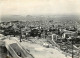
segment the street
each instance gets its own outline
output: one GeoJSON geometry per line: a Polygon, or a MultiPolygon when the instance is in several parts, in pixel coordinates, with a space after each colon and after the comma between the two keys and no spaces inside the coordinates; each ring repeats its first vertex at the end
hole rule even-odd
{"type": "Polygon", "coordinates": [[[66,55],[61,53],[63,52],[56,47],[54,48],[46,48],[38,44],[33,43],[29,42],[21,42],[22,46],[26,48],[26,51],[27,49],[30,53],[31,54],[32,54],[34,58],[54,58],[52,57],[57,58],[72,58],[70,56],[66,56],[66,55]]]}

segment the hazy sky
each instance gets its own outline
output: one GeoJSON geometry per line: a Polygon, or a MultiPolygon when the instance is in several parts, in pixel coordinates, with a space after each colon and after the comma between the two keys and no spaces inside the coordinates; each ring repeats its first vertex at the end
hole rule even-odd
{"type": "Polygon", "coordinates": [[[0,0],[0,11],[1,15],[16,15],[14,14],[19,15],[28,15],[28,14],[32,15],[37,14],[42,14],[40,15],[45,14],[43,15],[48,14],[80,14],[80,0],[0,0]]]}

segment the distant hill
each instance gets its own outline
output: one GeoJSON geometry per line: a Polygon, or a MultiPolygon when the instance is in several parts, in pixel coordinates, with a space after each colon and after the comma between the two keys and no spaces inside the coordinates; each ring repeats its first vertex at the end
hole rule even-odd
{"type": "Polygon", "coordinates": [[[48,20],[61,21],[63,22],[67,20],[75,20],[73,21],[78,20],[80,20],[80,17],[77,15],[34,15],[36,16],[29,15],[25,16],[17,15],[5,15],[7,16],[2,16],[1,19],[2,22],[13,21],[17,21],[15,20],[20,21],[33,21],[44,20],[48,20]]]}

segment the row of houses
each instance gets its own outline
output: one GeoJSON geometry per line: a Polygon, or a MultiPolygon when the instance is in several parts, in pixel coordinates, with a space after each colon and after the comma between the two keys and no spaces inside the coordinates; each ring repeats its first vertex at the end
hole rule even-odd
{"type": "MultiPolygon", "coordinates": [[[[32,29],[35,29],[39,31],[41,30],[44,31],[43,33],[47,34],[45,35],[49,34],[53,34],[54,33],[64,38],[68,36],[63,35],[63,33],[66,34],[72,34],[70,33],[74,34],[73,33],[78,33],[79,36],[80,31],[76,29],[78,28],[74,27],[70,27],[69,29],[64,28],[64,26],[55,24],[56,25],[50,25],[49,28],[45,28],[39,25],[38,26],[34,26],[30,25],[31,26],[26,26],[26,23],[21,21],[13,21],[9,22],[4,22],[0,23],[0,28],[1,30],[8,29],[8,30],[11,29],[19,32],[22,32],[23,35],[24,32],[28,33],[26,32],[31,32],[32,29]],[[20,30],[21,28],[21,31],[20,30]]],[[[28,25],[28,24],[27,23],[27,25],[28,25]]],[[[45,25],[45,27],[46,27],[46,26],[45,25]]],[[[75,36],[76,35],[74,35],[74,36],[75,36]]]]}

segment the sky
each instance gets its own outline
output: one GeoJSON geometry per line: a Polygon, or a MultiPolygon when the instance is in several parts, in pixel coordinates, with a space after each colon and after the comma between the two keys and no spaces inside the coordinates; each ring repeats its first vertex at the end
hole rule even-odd
{"type": "Polygon", "coordinates": [[[46,15],[59,14],[80,14],[80,0],[0,0],[0,15],[46,15]]]}

